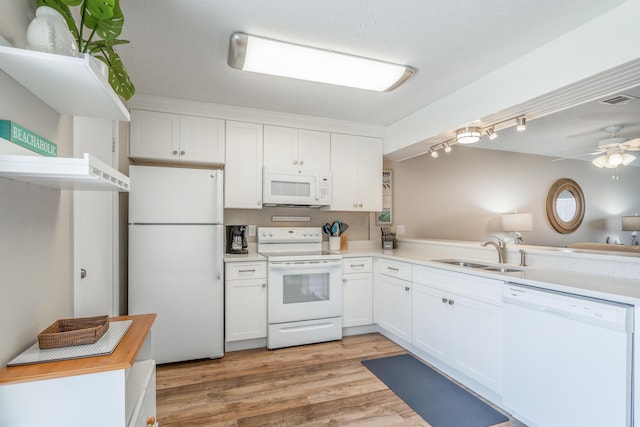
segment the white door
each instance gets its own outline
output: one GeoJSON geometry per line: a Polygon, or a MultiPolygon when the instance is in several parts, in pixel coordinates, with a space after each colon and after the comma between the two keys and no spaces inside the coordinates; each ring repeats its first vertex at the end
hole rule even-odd
{"type": "Polygon", "coordinates": [[[154,357],[157,363],[165,363],[196,359],[221,357],[223,352],[222,225],[129,225],[129,314],[157,313],[153,328],[152,344],[154,357]]]}
{"type": "Polygon", "coordinates": [[[223,188],[223,172],[218,170],[143,166],[131,166],[129,169],[131,185],[129,197],[129,223],[180,223],[221,224],[223,220],[222,194],[223,188]]]}
{"type": "MultiPolygon", "coordinates": [[[[118,277],[114,238],[117,234],[118,221],[117,210],[117,193],[106,191],[73,191],[73,317],[80,317],[98,315],[117,315],[119,310],[118,303],[118,287],[115,281],[118,277]]],[[[113,166],[113,122],[109,120],[80,117],[72,117],[73,135],[73,157],[82,157],[83,153],[90,153],[106,163],[113,166]]]]}
{"type": "Polygon", "coordinates": [[[386,329],[407,342],[411,342],[411,282],[392,277],[385,275],[381,275],[379,281],[379,294],[378,321],[379,325],[386,329]]]}
{"type": "Polygon", "coordinates": [[[260,209],[262,205],[262,174],[263,152],[263,126],[259,124],[226,121],[226,139],[225,190],[224,194],[225,202],[225,208],[260,209]]]}

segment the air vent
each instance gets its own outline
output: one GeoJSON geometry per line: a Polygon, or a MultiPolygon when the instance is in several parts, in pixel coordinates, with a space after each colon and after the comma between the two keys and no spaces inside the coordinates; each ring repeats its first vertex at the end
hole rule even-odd
{"type": "Polygon", "coordinates": [[[638,99],[638,98],[628,95],[622,94],[600,101],[598,101],[602,104],[611,105],[624,104],[632,102],[638,99]]]}

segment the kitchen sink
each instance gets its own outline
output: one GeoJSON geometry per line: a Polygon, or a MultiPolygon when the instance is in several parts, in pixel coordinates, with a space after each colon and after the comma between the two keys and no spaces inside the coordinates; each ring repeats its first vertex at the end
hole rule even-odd
{"type": "Polygon", "coordinates": [[[476,262],[466,260],[454,259],[444,259],[440,260],[433,260],[433,261],[456,266],[478,269],[494,272],[500,272],[504,273],[519,272],[523,271],[522,269],[506,266],[497,266],[488,264],[484,264],[476,262]]]}
{"type": "Polygon", "coordinates": [[[508,267],[497,267],[489,266],[482,269],[489,271],[500,272],[508,273],[511,272],[520,272],[524,270],[516,268],[508,267]]]}
{"type": "Polygon", "coordinates": [[[483,264],[462,260],[446,259],[444,260],[434,260],[434,261],[447,264],[454,265],[462,267],[477,268],[485,268],[490,266],[486,264],[483,264]]]}

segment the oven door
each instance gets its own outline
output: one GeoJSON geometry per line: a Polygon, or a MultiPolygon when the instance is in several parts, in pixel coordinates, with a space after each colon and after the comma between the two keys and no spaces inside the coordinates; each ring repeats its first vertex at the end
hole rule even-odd
{"type": "Polygon", "coordinates": [[[268,263],[268,323],[270,324],[336,317],[342,316],[342,291],[341,287],[342,265],[341,260],[306,260],[304,261],[276,261],[268,263]]]}

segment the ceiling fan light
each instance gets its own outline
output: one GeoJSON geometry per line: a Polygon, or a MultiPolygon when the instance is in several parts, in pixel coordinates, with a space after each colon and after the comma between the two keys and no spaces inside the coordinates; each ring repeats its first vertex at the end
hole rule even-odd
{"type": "Polygon", "coordinates": [[[456,133],[456,139],[458,143],[463,144],[471,144],[479,141],[481,136],[480,128],[474,127],[466,127],[462,129],[459,129],[456,133]]]}
{"type": "Polygon", "coordinates": [[[622,164],[623,160],[623,156],[619,153],[615,152],[617,153],[613,153],[608,156],[607,163],[611,165],[612,167],[616,167],[622,164]]]}
{"type": "Polygon", "coordinates": [[[415,73],[415,69],[407,66],[389,63],[361,57],[258,37],[244,33],[237,32],[231,35],[227,62],[229,66],[240,70],[291,78],[351,87],[376,91],[391,91],[400,85],[415,73]]]}
{"type": "Polygon", "coordinates": [[[636,159],[636,157],[630,154],[626,153],[622,155],[622,165],[625,166],[629,165],[632,162],[636,159]]]}
{"type": "Polygon", "coordinates": [[[599,168],[603,168],[606,165],[607,161],[607,157],[606,155],[602,155],[592,160],[592,164],[593,164],[599,168]]]}

